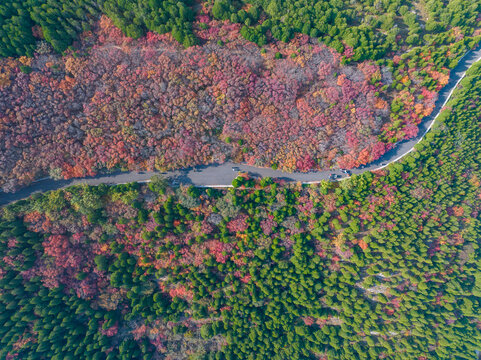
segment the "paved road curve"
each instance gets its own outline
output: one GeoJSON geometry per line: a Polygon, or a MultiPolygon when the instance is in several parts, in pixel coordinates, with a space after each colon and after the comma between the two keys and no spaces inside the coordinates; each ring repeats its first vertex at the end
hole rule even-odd
{"type": "MultiPolygon", "coordinates": [[[[238,174],[231,168],[235,167],[243,171],[248,172],[253,176],[279,178],[289,181],[308,183],[314,183],[329,179],[330,174],[335,174],[340,176],[338,180],[348,177],[339,170],[333,170],[304,173],[298,172],[291,173],[265,168],[260,168],[228,162],[220,165],[210,165],[173,171],[164,174],[175,184],[188,184],[211,187],[227,187],[238,174]]],[[[359,174],[367,171],[378,170],[400,159],[413,150],[415,145],[420,141],[431,128],[437,117],[468,69],[476,62],[481,59],[481,48],[470,51],[461,59],[456,67],[451,71],[449,82],[440,92],[432,114],[424,118],[419,127],[419,133],[415,138],[398,143],[395,148],[388,152],[379,159],[362,168],[352,170],[352,174],[359,174]]],[[[150,178],[159,172],[120,172],[92,177],[67,180],[55,180],[48,178],[40,180],[14,193],[6,193],[0,192],[0,206],[28,197],[33,194],[80,184],[98,185],[103,183],[108,184],[119,184],[131,182],[148,182],[150,178]]]]}

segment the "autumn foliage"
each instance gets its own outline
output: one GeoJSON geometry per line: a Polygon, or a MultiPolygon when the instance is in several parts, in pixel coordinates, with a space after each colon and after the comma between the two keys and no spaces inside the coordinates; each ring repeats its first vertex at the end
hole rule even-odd
{"type": "MultiPolygon", "coordinates": [[[[277,165],[279,169],[303,171],[334,166],[353,167],[375,160],[392,147],[395,141],[415,136],[420,119],[432,111],[437,94],[417,85],[415,94],[405,91],[389,91],[382,87],[390,81],[389,68],[370,61],[342,66],[342,55],[305,35],[298,35],[288,43],[273,41],[261,51],[258,46],[245,40],[239,33],[241,25],[215,21],[202,14],[195,23],[195,32],[202,44],[185,49],[169,36],[150,33],[136,41],[126,37],[104,16],[93,31],[84,33],[75,50],[63,56],[36,53],[34,58],[0,59],[0,183],[7,192],[46,174],[59,179],[93,175],[103,169],[167,169],[232,160],[260,166],[277,165]],[[391,102],[404,104],[410,110],[400,115],[401,123],[390,117],[391,102]],[[32,72],[21,71],[21,66],[27,66],[32,72]],[[423,94],[422,101],[414,95],[423,94]]],[[[446,76],[428,68],[442,87],[446,76]]],[[[409,80],[411,71],[401,69],[409,80]]]]}

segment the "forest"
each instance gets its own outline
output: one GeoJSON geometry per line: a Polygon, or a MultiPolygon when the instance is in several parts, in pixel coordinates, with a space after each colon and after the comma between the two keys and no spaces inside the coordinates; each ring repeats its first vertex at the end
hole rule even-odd
{"type": "Polygon", "coordinates": [[[0,209],[0,357],[7,359],[274,359],[332,360],[350,359],[474,359],[481,340],[481,250],[479,246],[481,203],[481,63],[472,67],[432,129],[410,155],[382,170],[364,173],[342,182],[323,182],[318,185],[289,184],[267,178],[257,180],[241,174],[230,189],[171,188],[160,175],[146,185],[136,183],[113,186],[78,186],[37,195],[0,209]]]}
{"type": "Polygon", "coordinates": [[[376,160],[399,141],[416,136],[421,119],[432,112],[439,90],[449,81],[449,73],[460,57],[480,41],[481,35],[465,36],[458,28],[439,35],[435,44],[416,47],[405,53],[377,61],[367,60],[348,63],[355,50],[348,46],[341,53],[301,33],[287,42],[273,40],[261,48],[241,36],[243,29],[239,24],[216,20],[208,15],[198,15],[193,25],[194,34],[204,45],[185,49],[169,34],[160,35],[150,32],[135,40],[126,36],[105,16],[80,35],[76,48],[65,51],[63,56],[55,53],[47,41],[42,40],[33,57],[0,58],[0,185],[3,191],[12,191],[46,175],[56,179],[88,176],[111,170],[166,170],[230,160],[291,171],[304,171],[336,167],[353,168],[376,160]]]}
{"type": "Polygon", "coordinates": [[[316,38],[341,53],[347,48],[355,49],[351,60],[381,59],[393,51],[420,45],[431,45],[441,35],[453,29],[465,36],[471,36],[474,30],[479,27],[481,5],[479,1],[466,2],[462,0],[432,0],[428,1],[410,0],[333,0],[312,2],[308,0],[139,0],[12,0],[0,5],[0,56],[31,56],[35,50],[36,39],[42,37],[58,51],[63,52],[77,40],[79,33],[90,28],[100,14],[106,15],[130,38],[140,38],[150,31],[160,34],[169,33],[186,48],[200,43],[193,30],[193,22],[199,9],[217,19],[242,25],[241,35],[263,47],[272,38],[286,42],[290,40],[297,34],[304,34],[316,38]]]}

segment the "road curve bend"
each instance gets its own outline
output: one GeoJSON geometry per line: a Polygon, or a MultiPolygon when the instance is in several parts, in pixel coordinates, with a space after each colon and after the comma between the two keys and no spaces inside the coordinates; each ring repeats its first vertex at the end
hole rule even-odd
{"type": "MultiPolygon", "coordinates": [[[[203,187],[230,187],[233,179],[237,176],[237,171],[232,168],[248,173],[254,177],[268,177],[284,179],[289,182],[300,182],[308,184],[318,183],[324,180],[328,180],[331,174],[339,175],[337,180],[344,180],[350,177],[338,170],[315,171],[306,173],[298,172],[285,172],[268,168],[261,168],[228,162],[221,164],[214,164],[184,169],[163,173],[174,185],[179,184],[191,185],[203,187]]],[[[468,51],[459,61],[456,67],[451,70],[448,84],[439,92],[435,107],[431,115],[424,118],[419,126],[419,131],[417,136],[411,139],[399,142],[394,148],[385,154],[379,159],[361,168],[352,169],[351,174],[360,174],[366,171],[372,171],[381,169],[394,162],[398,161],[413,150],[415,145],[420,142],[432,127],[436,119],[471,66],[481,59],[481,46],[477,49],[468,51]]],[[[55,180],[48,178],[38,180],[30,185],[13,193],[0,192],[0,206],[24,199],[34,194],[81,184],[95,185],[104,184],[120,184],[132,182],[149,182],[151,177],[160,172],[144,171],[133,171],[129,172],[118,172],[91,177],[66,180],[55,180]]]]}

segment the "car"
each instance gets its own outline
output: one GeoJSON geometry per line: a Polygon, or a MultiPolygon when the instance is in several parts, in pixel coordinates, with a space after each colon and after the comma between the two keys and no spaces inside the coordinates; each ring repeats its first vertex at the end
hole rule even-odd
{"type": "Polygon", "coordinates": [[[238,167],[232,167],[232,171],[237,172],[241,171],[240,170],[240,168],[238,167]]]}
{"type": "Polygon", "coordinates": [[[340,169],[342,173],[350,175],[351,173],[351,171],[346,169],[340,169]]]}

